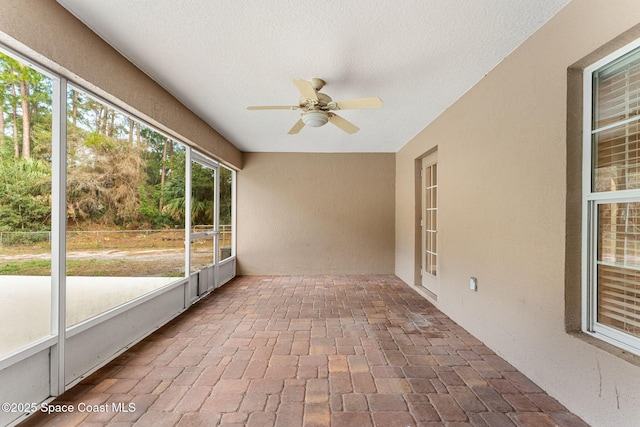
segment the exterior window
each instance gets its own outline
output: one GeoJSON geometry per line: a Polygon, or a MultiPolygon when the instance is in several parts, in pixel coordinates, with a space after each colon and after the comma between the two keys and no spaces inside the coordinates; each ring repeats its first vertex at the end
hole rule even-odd
{"type": "Polygon", "coordinates": [[[585,69],[585,101],[591,100],[590,108],[585,108],[585,171],[590,175],[584,177],[584,250],[586,259],[584,275],[585,289],[583,327],[585,331],[633,353],[640,354],[640,47],[640,42],[585,69]]]}

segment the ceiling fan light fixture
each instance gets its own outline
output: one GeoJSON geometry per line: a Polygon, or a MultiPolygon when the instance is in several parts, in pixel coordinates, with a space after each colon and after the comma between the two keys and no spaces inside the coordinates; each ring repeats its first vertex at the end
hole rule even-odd
{"type": "Polygon", "coordinates": [[[302,118],[303,123],[307,126],[315,127],[319,127],[325,125],[329,121],[329,117],[327,113],[322,111],[312,111],[304,114],[302,118]]]}
{"type": "Polygon", "coordinates": [[[316,127],[320,127],[329,122],[348,134],[353,134],[358,132],[359,128],[331,111],[332,110],[366,109],[382,107],[382,102],[380,98],[375,97],[351,99],[335,102],[327,95],[318,91],[326,84],[322,79],[315,78],[310,81],[295,79],[292,81],[297,88],[301,95],[298,105],[290,106],[250,106],[246,108],[249,110],[302,110],[301,116],[288,133],[291,135],[299,133],[304,126],[316,127]]]}

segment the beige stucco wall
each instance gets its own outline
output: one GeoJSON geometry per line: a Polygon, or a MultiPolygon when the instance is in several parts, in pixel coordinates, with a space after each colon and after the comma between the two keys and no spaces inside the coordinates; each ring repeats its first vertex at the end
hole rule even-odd
{"type": "Polygon", "coordinates": [[[237,215],[238,274],[346,274],[375,273],[394,274],[394,206],[395,154],[360,154],[258,153],[244,153],[244,169],[238,174],[237,215]]]}
{"type": "Polygon", "coordinates": [[[437,306],[518,368],[587,422],[595,426],[632,426],[640,422],[640,367],[613,355],[565,332],[565,245],[567,182],[567,69],[573,64],[640,22],[640,3],[636,0],[598,1],[574,0],[436,120],[422,131],[396,154],[396,274],[410,285],[416,282],[415,160],[437,145],[439,162],[439,205],[440,289],[437,306]],[[469,290],[469,276],[478,277],[479,290],[475,293],[469,290]]]}
{"type": "Polygon", "coordinates": [[[219,134],[101,39],[55,1],[33,0],[3,0],[0,6],[0,41],[6,45],[92,91],[121,107],[137,115],[159,128],[231,166],[238,168],[242,167],[242,153],[219,134]]]}

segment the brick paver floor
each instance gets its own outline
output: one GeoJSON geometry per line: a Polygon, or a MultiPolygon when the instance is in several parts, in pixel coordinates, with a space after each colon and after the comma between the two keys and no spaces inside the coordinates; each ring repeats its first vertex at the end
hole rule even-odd
{"type": "Polygon", "coordinates": [[[51,403],[82,406],[83,412],[35,415],[23,425],[76,426],[224,426],[281,427],[316,426],[350,427],[467,426],[587,426],[539,387],[394,276],[248,276],[236,278],[51,403]]]}

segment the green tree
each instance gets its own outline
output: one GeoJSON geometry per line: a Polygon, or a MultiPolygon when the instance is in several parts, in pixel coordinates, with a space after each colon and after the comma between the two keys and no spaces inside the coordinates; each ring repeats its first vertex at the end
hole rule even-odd
{"type": "MultiPolygon", "coordinates": [[[[122,228],[141,226],[166,227],[184,226],[185,214],[185,147],[89,95],[73,88],[68,91],[67,132],[67,212],[71,223],[81,227],[97,224],[122,228]]],[[[40,229],[48,227],[50,213],[52,126],[52,79],[10,57],[0,53],[0,183],[3,187],[0,193],[0,227],[5,230],[16,229],[40,229]]],[[[213,177],[209,172],[195,171],[193,209],[195,219],[205,221],[212,216],[213,196],[211,189],[213,177]]]]}
{"type": "Polygon", "coordinates": [[[14,158],[11,154],[7,156],[8,147],[3,147],[0,156],[0,230],[7,231],[23,230],[27,231],[50,230],[51,222],[51,163],[42,160],[14,158]]]}
{"type": "Polygon", "coordinates": [[[141,209],[149,221],[156,226],[165,226],[172,227],[184,225],[184,212],[180,212],[181,202],[176,201],[184,197],[185,150],[182,145],[147,127],[141,127],[141,140],[146,149],[141,152],[145,160],[146,170],[146,183],[140,188],[141,198],[141,209]],[[171,206],[166,205],[172,202],[171,206]]]}
{"type": "Polygon", "coordinates": [[[51,146],[52,124],[51,100],[52,96],[52,80],[34,69],[0,52],[0,229],[8,231],[20,230],[25,231],[49,230],[51,218],[51,146]]]}
{"type": "Polygon", "coordinates": [[[1,144],[5,144],[6,130],[11,130],[14,149],[14,157],[30,158],[34,155],[45,157],[50,154],[51,138],[51,103],[52,83],[50,79],[32,68],[6,55],[0,53],[0,86],[2,90],[0,101],[2,117],[0,128],[3,138],[1,144]],[[6,121],[5,115],[9,116],[11,120],[6,121]]]}

